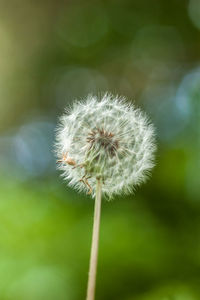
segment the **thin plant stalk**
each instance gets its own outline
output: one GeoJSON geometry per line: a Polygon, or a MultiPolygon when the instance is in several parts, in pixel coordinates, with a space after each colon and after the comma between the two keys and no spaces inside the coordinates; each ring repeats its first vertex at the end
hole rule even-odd
{"type": "Polygon", "coordinates": [[[97,269],[98,252],[99,236],[100,223],[101,207],[101,192],[102,184],[100,179],[97,179],[95,204],[94,213],[93,229],[92,240],[91,251],[90,260],[89,275],[88,279],[87,296],[86,300],[94,300],[95,298],[96,275],[97,269]]]}

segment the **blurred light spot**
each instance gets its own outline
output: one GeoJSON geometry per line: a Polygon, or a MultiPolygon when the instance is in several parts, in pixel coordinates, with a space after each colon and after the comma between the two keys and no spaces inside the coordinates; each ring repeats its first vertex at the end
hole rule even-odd
{"type": "Polygon", "coordinates": [[[62,300],[67,299],[71,299],[71,289],[67,283],[64,274],[60,270],[53,267],[47,267],[49,266],[44,267],[40,266],[41,267],[30,269],[22,278],[16,278],[16,280],[8,289],[6,294],[13,299],[30,300],[41,300],[45,299],[52,300],[58,299],[62,300]]]}
{"type": "Polygon", "coordinates": [[[182,112],[189,120],[188,134],[187,138],[185,142],[186,149],[189,149],[188,153],[187,176],[187,181],[186,186],[188,195],[191,200],[200,200],[199,193],[200,195],[199,184],[199,175],[198,177],[200,166],[200,151],[199,153],[200,145],[200,67],[194,69],[184,77],[181,83],[177,92],[177,106],[182,112]]]}
{"type": "Polygon", "coordinates": [[[64,12],[58,27],[58,33],[62,40],[74,46],[81,47],[87,47],[99,41],[106,33],[108,29],[108,22],[107,17],[101,5],[95,2],[95,4],[84,3],[83,5],[75,5],[67,6],[67,11],[64,12]]]}
{"type": "Polygon", "coordinates": [[[189,2],[188,9],[188,13],[191,20],[195,27],[198,27],[196,28],[200,29],[200,1],[198,0],[190,0],[189,2]]]}
{"type": "Polygon", "coordinates": [[[176,100],[176,105],[177,107],[182,113],[184,115],[187,117],[191,117],[192,111],[193,101],[196,96],[198,96],[200,101],[200,88],[199,90],[200,84],[200,68],[196,68],[193,70],[184,77],[177,91],[176,100]]]}
{"type": "Polygon", "coordinates": [[[132,51],[132,58],[133,62],[140,70],[144,72],[148,72],[155,68],[158,68],[162,70],[162,74],[166,72],[172,63],[178,61],[182,58],[184,54],[184,50],[182,41],[180,36],[178,32],[174,27],[160,26],[149,26],[143,28],[137,32],[135,38],[133,42],[132,51]]]}
{"type": "Polygon", "coordinates": [[[51,161],[52,157],[52,150],[51,137],[55,127],[52,123],[48,122],[44,122],[38,121],[22,126],[14,138],[14,147],[16,155],[16,158],[18,162],[24,169],[28,174],[33,176],[42,174],[47,168],[51,161]]]}
{"type": "Polygon", "coordinates": [[[9,136],[1,137],[0,142],[1,144],[0,161],[2,161],[3,169],[9,174],[14,176],[17,175],[18,179],[20,178],[23,180],[28,178],[42,175],[46,172],[50,172],[54,170],[54,164],[52,163],[54,159],[53,154],[53,145],[54,133],[55,125],[48,121],[41,121],[37,121],[28,123],[21,126],[18,131],[14,134],[9,136]]]}
{"type": "Polygon", "coordinates": [[[13,135],[12,135],[9,133],[6,134],[8,135],[2,136],[0,138],[0,163],[1,167],[0,170],[2,175],[5,176],[11,174],[13,176],[17,175],[15,174],[18,168],[18,163],[16,162],[15,155],[13,139],[13,135]]]}
{"type": "Polygon", "coordinates": [[[159,138],[164,141],[169,142],[175,138],[185,127],[187,125],[188,119],[182,111],[176,104],[176,86],[164,84],[158,84],[160,85],[150,83],[145,89],[142,95],[142,100],[146,109],[151,116],[157,128],[159,138]]]}
{"type": "Polygon", "coordinates": [[[54,96],[54,102],[56,98],[59,107],[62,103],[66,105],[69,100],[74,100],[75,98],[84,97],[89,93],[97,94],[101,91],[102,92],[108,90],[108,84],[106,78],[100,73],[95,70],[86,68],[77,67],[68,68],[59,70],[53,74],[53,77],[48,84],[48,90],[50,88],[50,97],[54,96]]]}
{"type": "MultiPolygon", "coordinates": [[[[152,84],[152,82],[145,88],[141,98],[144,103],[145,107],[147,107],[147,111],[151,114],[158,129],[159,136],[161,140],[169,141],[174,138],[190,124],[192,118],[195,121],[194,113],[198,113],[199,109],[200,97],[200,68],[197,68],[186,74],[178,87],[171,85],[156,83],[152,84]]],[[[199,130],[199,122],[197,125],[196,121],[193,130],[199,130]]]]}

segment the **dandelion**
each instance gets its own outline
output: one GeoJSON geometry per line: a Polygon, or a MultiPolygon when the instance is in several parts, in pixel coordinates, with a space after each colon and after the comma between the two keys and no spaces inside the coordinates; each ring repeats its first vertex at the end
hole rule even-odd
{"type": "Polygon", "coordinates": [[[76,102],[70,110],[61,117],[56,136],[56,151],[58,159],[58,168],[62,171],[62,175],[69,185],[74,187],[79,191],[83,191],[95,198],[95,207],[93,231],[89,276],[88,285],[87,300],[94,300],[98,245],[101,202],[101,195],[105,195],[109,199],[117,195],[130,193],[138,186],[147,179],[150,171],[154,165],[154,154],[156,150],[154,128],[144,113],[139,109],[137,109],[123,98],[105,94],[101,100],[94,96],[90,96],[83,102],[76,102]]]}

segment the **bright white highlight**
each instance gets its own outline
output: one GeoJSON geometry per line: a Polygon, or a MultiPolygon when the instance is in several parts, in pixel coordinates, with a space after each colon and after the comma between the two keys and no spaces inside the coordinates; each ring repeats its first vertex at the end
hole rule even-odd
{"type": "Polygon", "coordinates": [[[69,185],[78,189],[78,191],[85,191],[95,197],[96,179],[102,179],[102,193],[110,198],[114,195],[123,193],[127,194],[132,192],[134,188],[146,180],[154,164],[154,154],[156,150],[154,128],[144,113],[134,107],[131,103],[127,103],[124,98],[116,97],[106,93],[103,98],[99,99],[94,96],[89,96],[84,102],[76,102],[70,110],[60,118],[60,123],[57,129],[56,140],[56,151],[59,162],[59,168],[62,172],[63,177],[68,181],[69,185]]]}

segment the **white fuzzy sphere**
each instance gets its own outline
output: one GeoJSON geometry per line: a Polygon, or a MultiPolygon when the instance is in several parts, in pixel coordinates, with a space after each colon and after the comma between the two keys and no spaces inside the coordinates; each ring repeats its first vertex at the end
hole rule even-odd
{"type": "Polygon", "coordinates": [[[89,186],[84,182],[79,180],[88,178],[87,182],[91,187],[91,195],[95,196],[96,182],[97,178],[102,180],[102,191],[105,196],[111,197],[116,194],[129,193],[133,191],[136,186],[145,181],[148,176],[149,172],[154,165],[154,153],[156,149],[155,145],[154,128],[150,123],[145,114],[131,104],[127,103],[124,98],[116,97],[106,93],[101,100],[94,96],[90,96],[83,102],[76,102],[70,110],[60,118],[60,123],[57,129],[56,138],[56,151],[59,162],[59,168],[62,172],[63,177],[67,180],[70,186],[73,186],[79,190],[88,192],[89,186]]]}

